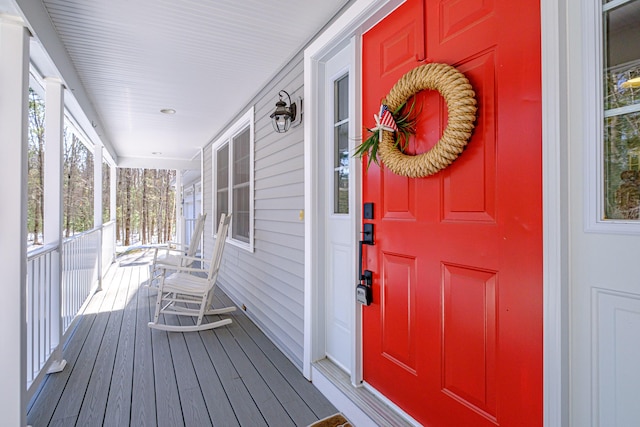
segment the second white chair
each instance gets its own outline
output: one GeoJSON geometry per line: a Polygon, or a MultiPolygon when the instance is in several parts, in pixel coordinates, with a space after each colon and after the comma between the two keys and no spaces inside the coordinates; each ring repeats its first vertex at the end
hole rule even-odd
{"type": "Polygon", "coordinates": [[[190,266],[194,263],[188,257],[195,257],[201,241],[204,229],[207,214],[203,213],[198,216],[195,222],[189,245],[185,245],[173,242],[168,242],[166,247],[159,247],[155,248],[153,260],[150,269],[150,278],[148,287],[157,287],[157,281],[165,274],[166,270],[173,270],[179,266],[190,266]]]}
{"type": "MultiPolygon", "coordinates": [[[[232,323],[231,319],[224,319],[207,323],[203,323],[204,316],[228,313],[236,310],[235,306],[213,309],[212,302],[218,274],[221,262],[231,215],[222,214],[217,231],[214,249],[208,268],[197,268],[180,266],[176,267],[176,272],[166,276],[161,276],[159,282],[158,293],[153,321],[148,323],[149,328],[178,332],[197,331],[211,329],[232,323]],[[192,316],[197,318],[195,324],[185,325],[169,325],[165,323],[160,323],[160,314],[170,314],[182,316],[192,316]]],[[[202,258],[184,257],[183,264],[188,260],[203,262],[202,258]]]]}

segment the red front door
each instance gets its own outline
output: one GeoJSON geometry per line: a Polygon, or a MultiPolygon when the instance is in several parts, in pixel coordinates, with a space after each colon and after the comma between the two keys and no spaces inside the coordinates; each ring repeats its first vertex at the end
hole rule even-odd
{"type": "MultiPolygon", "coordinates": [[[[373,164],[364,174],[363,202],[374,202],[374,220],[364,220],[375,224],[375,245],[366,247],[366,268],[373,271],[373,305],[364,308],[364,380],[422,423],[431,426],[542,426],[542,232],[540,24],[539,1],[530,0],[409,0],[363,36],[363,115],[366,126],[373,126],[373,115],[394,83],[409,70],[420,65],[419,59],[450,64],[465,74],[473,85],[478,103],[476,127],[467,148],[453,164],[432,177],[414,179],[398,176],[373,164]]],[[[448,119],[446,105],[436,91],[428,91],[417,96],[421,111],[417,135],[409,150],[414,153],[425,152],[439,139],[448,119]]]]}

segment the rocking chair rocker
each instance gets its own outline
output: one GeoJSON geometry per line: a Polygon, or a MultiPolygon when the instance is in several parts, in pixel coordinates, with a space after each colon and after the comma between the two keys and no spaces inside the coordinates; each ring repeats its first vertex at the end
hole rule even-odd
{"type": "Polygon", "coordinates": [[[208,269],[182,266],[188,261],[204,261],[200,258],[192,257],[184,257],[183,263],[175,267],[176,272],[168,276],[161,275],[158,290],[158,294],[153,322],[148,323],[149,328],[179,332],[199,331],[215,328],[232,323],[231,319],[225,319],[213,322],[203,323],[204,316],[228,313],[236,310],[235,306],[216,309],[211,308],[212,301],[231,215],[222,214],[220,220],[217,231],[215,244],[208,269]],[[171,325],[160,323],[160,314],[170,314],[197,317],[196,324],[183,326],[171,325]]]}
{"type": "Polygon", "coordinates": [[[196,252],[200,244],[204,228],[206,217],[206,213],[198,215],[194,225],[194,229],[188,246],[173,242],[168,242],[166,247],[157,247],[154,252],[154,257],[150,267],[150,279],[145,287],[152,288],[158,288],[155,284],[161,277],[165,275],[166,270],[175,270],[178,266],[187,267],[191,267],[195,261],[192,258],[196,256],[196,252]]]}

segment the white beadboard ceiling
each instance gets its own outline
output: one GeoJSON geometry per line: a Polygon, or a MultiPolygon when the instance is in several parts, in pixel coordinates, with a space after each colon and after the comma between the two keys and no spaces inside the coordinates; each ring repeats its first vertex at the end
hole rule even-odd
{"type": "MultiPolygon", "coordinates": [[[[183,164],[193,158],[247,103],[348,1],[344,0],[42,0],[0,0],[0,12],[10,12],[16,5],[46,52],[58,46],[50,38],[56,35],[71,67],[54,64],[68,88],[76,95],[83,90],[96,115],[87,119],[123,165],[183,164]],[[162,108],[176,109],[174,116],[160,113],[162,108]]],[[[274,89],[274,108],[278,93],[274,89]]],[[[83,96],[76,96],[81,106],[83,96]]]]}

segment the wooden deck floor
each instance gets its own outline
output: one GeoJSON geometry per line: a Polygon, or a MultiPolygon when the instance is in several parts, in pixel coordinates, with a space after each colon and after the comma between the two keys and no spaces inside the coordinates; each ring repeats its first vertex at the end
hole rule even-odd
{"type": "MultiPolygon", "coordinates": [[[[143,253],[129,258],[118,267],[112,266],[105,279],[102,292],[96,293],[67,343],[63,354],[68,364],[63,372],[49,375],[28,407],[28,423],[33,427],[58,426],[264,426],[304,426],[337,412],[325,398],[240,310],[231,314],[234,323],[212,331],[177,333],[152,330],[147,327],[156,293],[141,286],[148,278],[148,260],[143,253]]],[[[233,303],[217,288],[215,306],[227,306],[233,303]]],[[[166,322],[193,322],[189,318],[167,317],[166,322]]]]}

